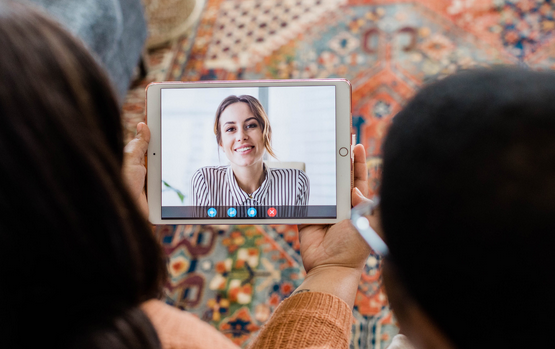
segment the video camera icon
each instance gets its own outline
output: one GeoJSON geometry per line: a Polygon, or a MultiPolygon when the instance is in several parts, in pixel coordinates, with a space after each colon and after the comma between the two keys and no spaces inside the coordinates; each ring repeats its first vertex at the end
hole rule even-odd
{"type": "Polygon", "coordinates": [[[215,217],[217,213],[217,210],[214,208],[212,207],[208,209],[207,214],[211,217],[215,217]]]}

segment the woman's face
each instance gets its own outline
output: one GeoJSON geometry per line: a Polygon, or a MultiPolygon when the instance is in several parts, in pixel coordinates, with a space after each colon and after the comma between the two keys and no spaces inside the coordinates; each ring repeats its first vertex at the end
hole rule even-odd
{"type": "Polygon", "coordinates": [[[243,167],[250,166],[261,161],[265,150],[262,131],[259,123],[246,103],[238,102],[228,106],[222,113],[220,117],[221,146],[231,163],[243,167]]]}

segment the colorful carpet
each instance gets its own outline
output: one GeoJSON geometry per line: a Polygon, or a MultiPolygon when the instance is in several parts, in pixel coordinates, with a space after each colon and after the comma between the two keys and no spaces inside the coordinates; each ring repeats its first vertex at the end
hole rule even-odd
{"type": "MultiPolygon", "coordinates": [[[[149,81],[181,80],[308,78],[345,77],[353,84],[353,130],[367,150],[372,191],[379,186],[381,143],[388,126],[403,104],[422,84],[468,67],[496,64],[517,64],[537,69],[555,69],[555,4],[551,1],[521,0],[430,0],[411,1],[391,0],[251,0],[208,0],[201,21],[189,34],[168,47],[158,51],[151,57],[151,73],[139,86],[130,91],[124,110],[128,138],[144,112],[144,87],[149,81]]],[[[244,346],[270,316],[275,307],[299,285],[304,275],[298,248],[298,235],[294,226],[158,226],[156,231],[169,256],[170,279],[166,288],[167,302],[197,315],[214,326],[239,345],[244,346]]],[[[365,274],[359,286],[354,312],[352,348],[385,348],[397,330],[380,283],[380,260],[372,256],[368,261],[365,274]]]]}

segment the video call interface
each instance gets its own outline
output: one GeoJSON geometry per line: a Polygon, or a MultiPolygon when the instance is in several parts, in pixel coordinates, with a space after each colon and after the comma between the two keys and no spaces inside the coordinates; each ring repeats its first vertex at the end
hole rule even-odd
{"type": "Polygon", "coordinates": [[[221,219],[320,218],[337,218],[336,177],[336,107],[334,86],[280,86],[276,87],[218,87],[161,89],[161,215],[162,219],[221,219]]]}

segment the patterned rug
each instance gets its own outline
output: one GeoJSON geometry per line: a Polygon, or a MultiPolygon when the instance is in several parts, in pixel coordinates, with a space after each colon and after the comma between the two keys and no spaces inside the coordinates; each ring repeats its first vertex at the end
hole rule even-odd
{"type": "MultiPolygon", "coordinates": [[[[496,64],[517,64],[537,69],[555,69],[555,3],[551,1],[519,0],[430,0],[411,1],[391,0],[207,0],[201,22],[186,36],[151,55],[151,72],[147,78],[130,91],[124,108],[126,128],[130,137],[137,122],[144,118],[144,87],[150,81],[179,80],[310,78],[345,77],[353,83],[353,130],[367,150],[372,191],[379,186],[381,142],[393,117],[422,84],[468,67],[496,64]]],[[[222,332],[237,344],[244,346],[267,320],[277,305],[301,283],[304,273],[298,250],[298,233],[294,226],[157,226],[156,231],[169,257],[170,280],[166,288],[167,302],[195,314],[222,332]]],[[[385,348],[397,330],[380,283],[380,259],[370,256],[358,290],[354,312],[352,348],[385,348]]]]}

